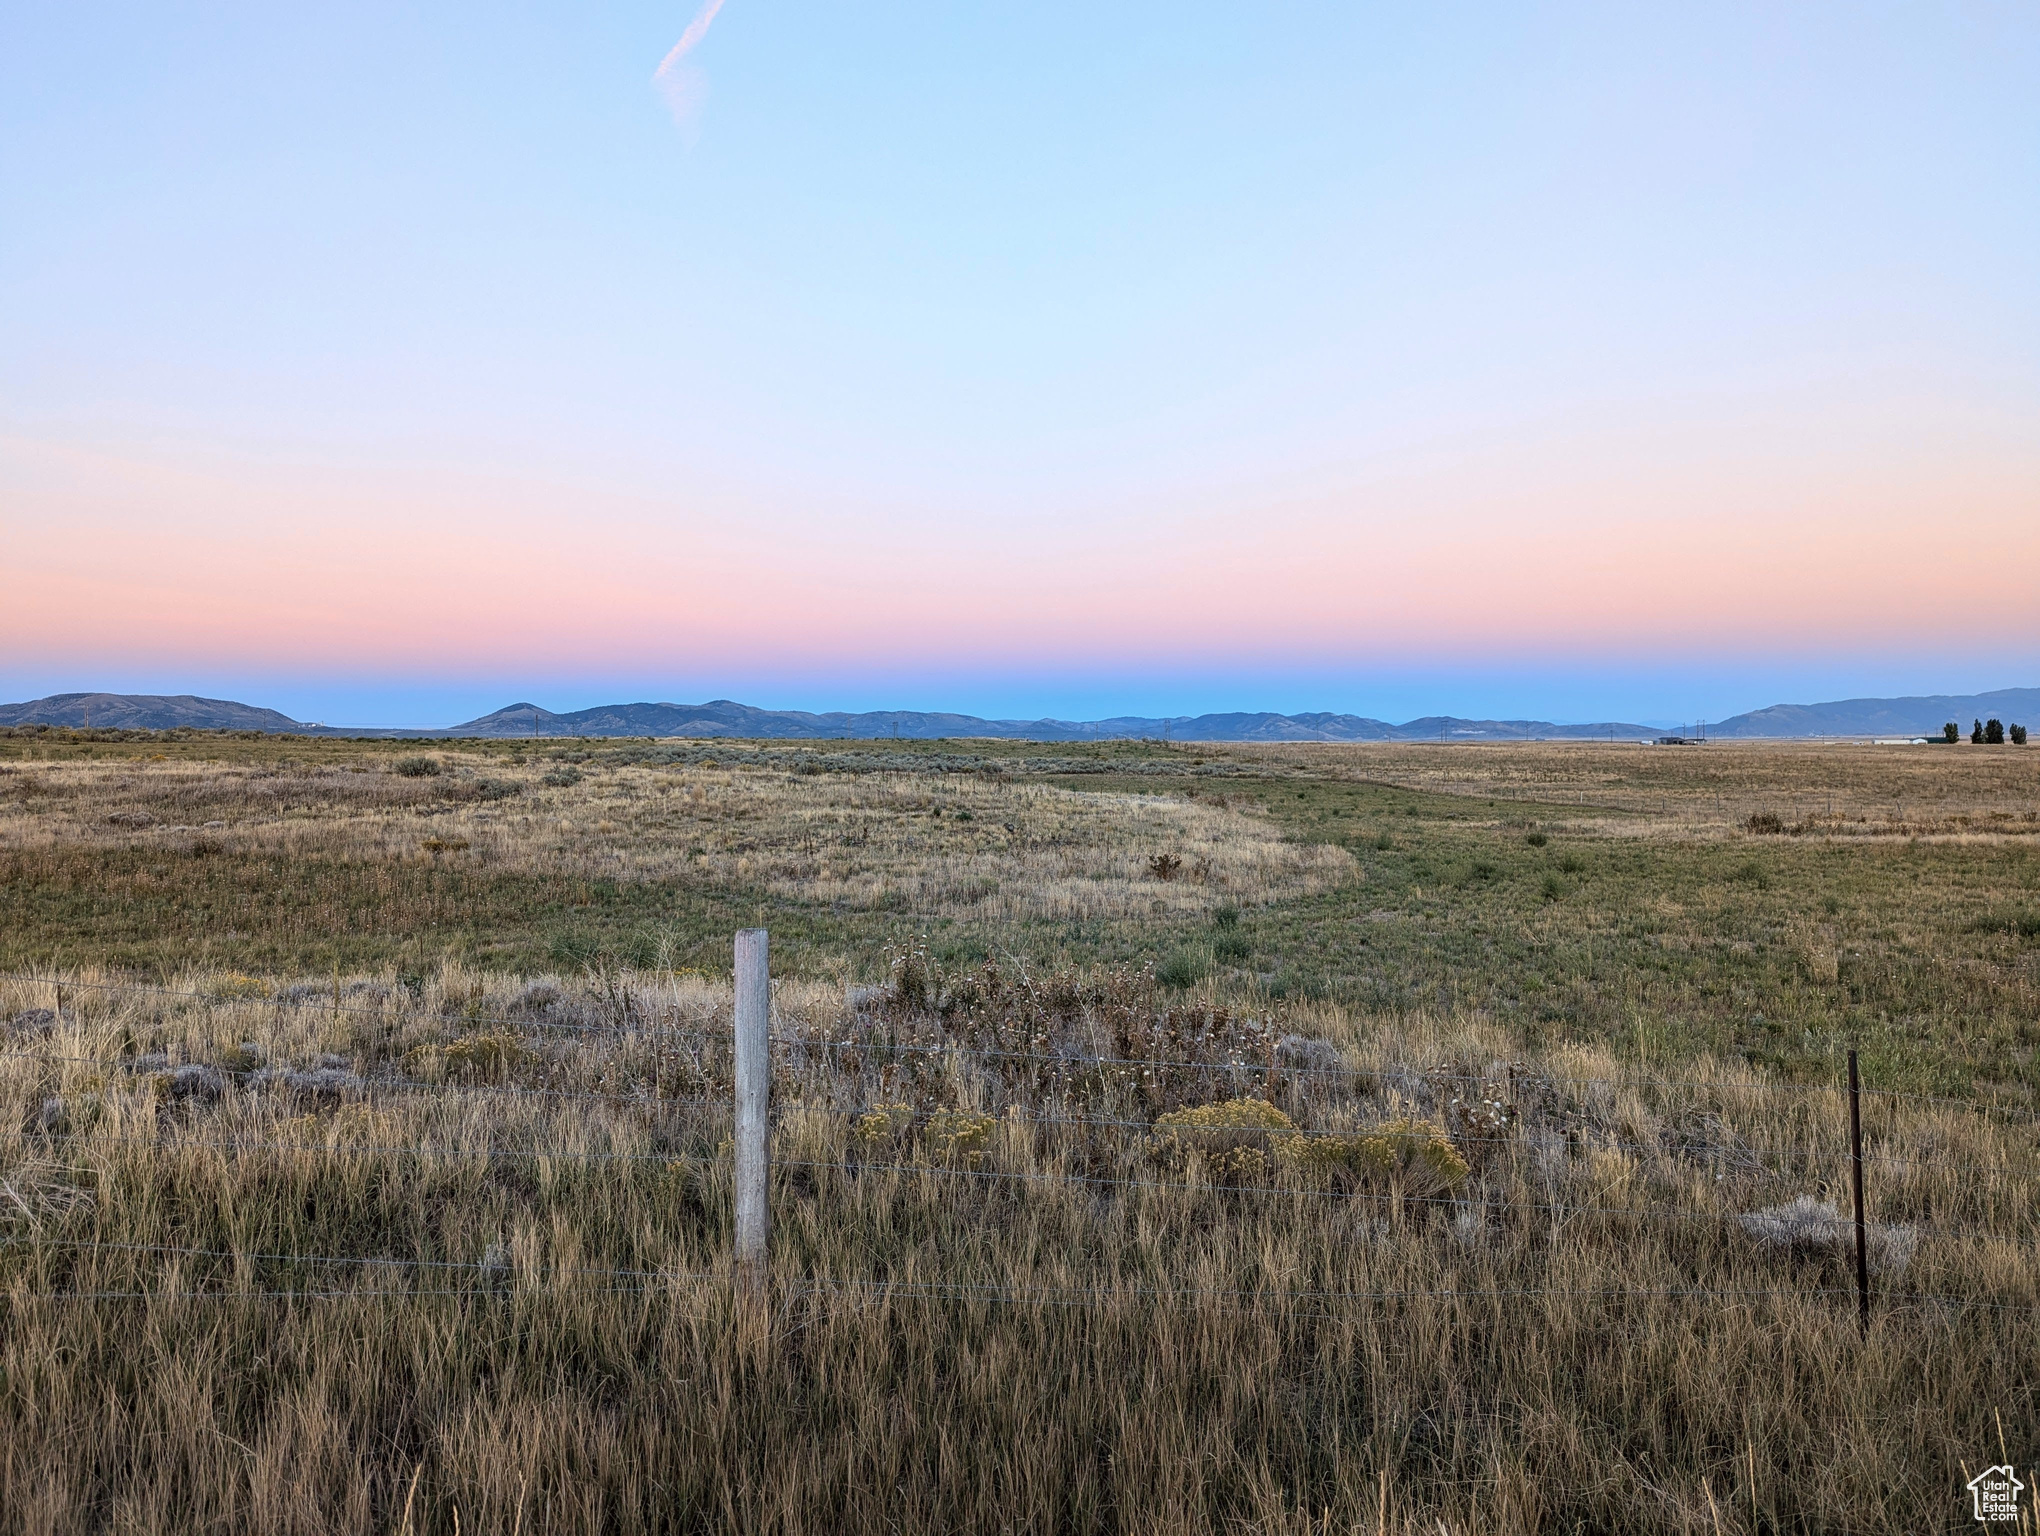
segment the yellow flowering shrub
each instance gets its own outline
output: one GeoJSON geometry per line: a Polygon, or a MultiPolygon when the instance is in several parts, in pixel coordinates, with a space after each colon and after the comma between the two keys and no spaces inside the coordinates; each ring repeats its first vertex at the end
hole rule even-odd
{"type": "Polygon", "coordinates": [[[1293,1169],[1321,1176],[1344,1176],[1362,1184],[1391,1185],[1409,1194],[1423,1196],[1448,1193],[1462,1185],[1470,1172],[1467,1163],[1443,1128],[1426,1121],[1404,1117],[1359,1134],[1298,1137],[1282,1145],[1278,1153],[1293,1169]]]}
{"type": "Polygon", "coordinates": [[[1198,1153],[1217,1177],[1234,1183],[1264,1182],[1273,1171],[1290,1171],[1311,1182],[1338,1181],[1389,1188],[1420,1198],[1455,1191],[1468,1178],[1469,1167],[1443,1127],[1407,1116],[1354,1135],[1317,1135],[1301,1132],[1284,1112],[1264,1100],[1246,1097],[1171,1112],[1157,1118],[1153,1125],[1162,1148],[1175,1154],[1198,1153]]]}
{"type": "Polygon", "coordinates": [[[852,1140],[867,1148],[894,1140],[912,1126],[915,1112],[911,1104],[877,1104],[871,1111],[856,1117],[851,1128],[852,1140]]]}
{"type": "Polygon", "coordinates": [[[1288,1115],[1263,1099],[1244,1097],[1166,1113],[1153,1123],[1164,1148],[1179,1155],[1193,1152],[1201,1155],[1212,1172],[1222,1180],[1244,1183],[1264,1181],[1269,1169],[1269,1144],[1279,1147],[1300,1135],[1288,1115]]]}
{"type": "Polygon", "coordinates": [[[923,1132],[923,1147],[937,1157],[961,1160],[967,1166],[974,1166],[981,1160],[997,1122],[991,1115],[964,1111],[941,1111],[931,1116],[923,1132]]]}

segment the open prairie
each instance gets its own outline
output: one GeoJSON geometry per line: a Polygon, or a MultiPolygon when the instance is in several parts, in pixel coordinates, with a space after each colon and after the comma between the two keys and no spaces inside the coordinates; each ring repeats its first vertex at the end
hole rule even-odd
{"type": "Polygon", "coordinates": [[[1327,1004],[1383,1026],[1415,1017],[1483,1021],[1531,1050],[1581,1037],[1653,1061],[1710,1053],[1825,1082],[1844,1040],[1859,1044],[1878,1082],[1958,1093],[2035,1087],[2033,1019],[2040,1010],[2040,756],[2012,748],[1792,745],[1202,746],[969,743],[360,743],[206,736],[94,741],[48,732],[0,736],[0,966],[107,965],[154,976],[199,964],[286,978],[343,969],[425,975],[445,960],[525,975],[613,963],[725,972],[734,928],[767,925],[787,975],[876,980],[886,945],[918,941],[944,966],[1006,956],[1037,967],[1157,964],[1169,982],[1245,1004],[1327,1004]]]}
{"type": "Polygon", "coordinates": [[[0,737],[1,1278],[10,1320],[0,1347],[0,1530],[590,1530],[1922,1531],[1967,1525],[1966,1477],[2030,1448],[2040,1382],[2040,1134],[2040,759],[2013,748],[1610,744],[1386,747],[667,742],[405,743],[17,731],[0,737]],[[759,925],[775,949],[770,1316],[740,1310],[730,1286],[730,934],[759,925]],[[1860,1048],[1870,1319],[1858,1325],[1844,1055],[1860,1048]]]}

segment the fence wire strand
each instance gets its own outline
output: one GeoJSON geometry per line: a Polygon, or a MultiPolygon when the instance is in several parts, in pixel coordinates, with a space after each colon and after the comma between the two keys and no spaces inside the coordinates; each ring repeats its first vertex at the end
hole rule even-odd
{"type": "MultiPolygon", "coordinates": [[[[1235,1059],[1219,1062],[1157,1057],[1110,1057],[1079,1052],[1023,1052],[961,1044],[844,1039],[782,1034],[771,1037],[774,1045],[833,1051],[854,1050],[896,1055],[953,1053],[976,1059],[1030,1061],[1084,1069],[1139,1067],[1181,1072],[1258,1073],[1297,1078],[1327,1077],[1339,1080],[1402,1075],[1429,1082],[1495,1083],[1508,1080],[1508,1073],[1467,1073],[1408,1066],[1380,1068],[1328,1067],[1235,1059]]],[[[371,1017],[387,1021],[420,1011],[322,1001],[311,995],[290,999],[279,996],[235,997],[126,982],[98,982],[0,972],[0,983],[179,998],[219,1007],[260,1006],[371,1017]]],[[[1621,1089],[1675,1089],[1714,1094],[1751,1093],[1846,1095],[1846,1083],[1726,1082],[1636,1077],[1586,1078],[1552,1077],[1525,1068],[1524,1080],[1544,1086],[1621,1089]]],[[[421,1015],[441,1023],[492,1024],[507,1028],[578,1031],[624,1037],[675,1038],[723,1042],[733,1038],[730,1029],[675,1029],[631,1023],[587,1024],[529,1016],[421,1015]]],[[[2031,1119],[2040,1119],[2033,1106],[1865,1087],[1862,1096],[1933,1105],[1986,1114],[2021,1112],[2031,1119]]]]}
{"type": "MultiPolygon", "coordinates": [[[[1335,1289],[1158,1286],[1136,1282],[1081,1285],[914,1281],[885,1277],[846,1278],[820,1276],[774,1278],[772,1288],[785,1297],[830,1297],[865,1303],[930,1300],[977,1300],[1016,1304],[1099,1307],[1138,1302],[1214,1302],[1239,1304],[1512,1301],[1556,1298],[1603,1301],[1742,1301],[1852,1298],[1854,1290],[1840,1287],[1567,1286],[1475,1287],[1448,1285],[1386,1289],[1335,1289]]],[[[675,1284],[724,1285],[732,1281],[729,1272],[575,1268],[533,1278],[475,1263],[319,1255],[261,1255],[150,1245],[75,1242],[59,1245],[74,1249],[341,1267],[380,1266],[469,1271],[487,1283],[467,1287],[314,1289],[270,1288],[34,1292],[0,1288],[0,1296],[10,1301],[328,1299],[383,1301],[431,1297],[520,1300],[533,1296],[670,1295],[675,1284]],[[562,1278],[650,1282],[628,1285],[568,1286],[546,1283],[562,1278]]],[[[1996,1302],[1944,1293],[1890,1291],[1879,1298],[1886,1311],[1930,1306],[1955,1311],[2033,1314],[2040,1305],[1996,1302]]],[[[1303,1317],[1338,1318],[1348,1313],[1303,1313],[1303,1317]]]]}
{"type": "MultiPolygon", "coordinates": [[[[452,1297],[479,1300],[533,1295],[669,1295],[673,1287],[726,1281],[723,1271],[576,1268],[515,1270],[506,1260],[259,1252],[30,1236],[0,1238],[0,1252],[122,1253],[137,1258],[473,1276],[476,1284],[453,1288],[104,1290],[36,1292],[0,1288],[9,1301],[362,1300],[452,1297]],[[612,1282],[606,1286],[561,1286],[579,1280],[612,1282]]],[[[782,1295],[860,1300],[981,1300],[1090,1307],[1133,1299],[1281,1304],[1538,1298],[1755,1300],[1764,1298],[1854,1296],[1849,1288],[1556,1287],[1329,1290],[1167,1287],[1126,1280],[1079,1286],[821,1277],[776,1280],[782,1295]]],[[[1282,1184],[1208,1183],[1070,1171],[1032,1171],[940,1162],[774,1158],[782,1172],[941,1177],[993,1186],[1047,1185],[1182,1193],[1199,1197],[1269,1196],[1433,1209],[1485,1219],[1523,1211],[1563,1220],[1586,1216],[1650,1223],[1735,1223],[1750,1213],[1698,1209],[1426,1196],[1282,1184]]],[[[863,1055],[862,1067],[915,1055],[1045,1063],[1062,1070],[1136,1069],[1220,1076],[1263,1074],[1295,1081],[1411,1078],[1424,1083],[1518,1084],[1515,1074],[1295,1065],[987,1049],[958,1044],[780,1034],[768,1042],[782,1054],[863,1055]]],[[[712,1168],[717,1160],[696,1150],[621,1151],[532,1145],[296,1142],[83,1132],[74,1139],[22,1126],[6,1129],[18,1138],[55,1142],[80,1155],[120,1145],[174,1153],[516,1159],[712,1168]]],[[[455,1102],[468,1096],[613,1103],[634,1111],[732,1111],[727,1099],[349,1075],[339,1083],[293,1084],[289,1067],[233,1068],[168,1060],[141,1070],[151,1074],[195,1065],[235,1083],[274,1084],[281,1094],[401,1095],[455,1102]]],[[[624,1019],[606,1026],[543,1019],[430,1015],[399,1006],[366,1008],[307,997],[232,998],[167,988],[0,974],[0,982],[184,999],[219,1008],[292,1010],[538,1030],[566,1028],[618,1038],[730,1043],[730,1029],[672,1030],[624,1019]]],[[[1525,1070],[1519,1081],[1540,1087],[1688,1090],[1710,1095],[1846,1093],[1840,1085],[1613,1078],[1553,1078],[1525,1070]]],[[[1006,1123],[1143,1133],[1198,1130],[1118,1117],[1047,1114],[1012,1106],[1006,1123]]],[[[1933,1293],[1887,1290],[1877,1300],[1886,1310],[1919,1307],[2033,1314],[2036,1306],[1933,1293]]],[[[0,1060],[136,1072],[142,1057],[87,1057],[19,1049],[0,1052],[0,1060]]],[[[1866,1090],[1865,1095],[1995,1115],[2009,1106],[1886,1090],[1866,1090]]],[[[779,1116],[865,1117],[888,1107],[792,1102],[775,1106],[779,1116]]],[[[1774,1151],[1739,1149],[1744,1156],[1846,1161],[1850,1152],[1808,1146],[1774,1151]]],[[[1675,1156],[1688,1149],[1586,1137],[1588,1147],[1675,1156]]],[[[1914,1224],[1913,1231],[1938,1238],[2003,1236],[1975,1228],[1914,1224]]],[[[1862,1161],[1911,1168],[1943,1166],[1932,1160],[1869,1152],[1862,1161]]],[[[1516,1145],[1514,1136],[1459,1136],[1460,1144],[1516,1145]]],[[[1336,1133],[1299,1129],[1277,1133],[1312,1138],[1336,1133]]],[[[1784,1170],[1736,1168],[1776,1177],[1784,1170]]]]}
{"type": "MultiPolygon", "coordinates": [[[[160,1153],[199,1152],[345,1156],[406,1156],[421,1160],[495,1158],[547,1161],[711,1167],[715,1159],[683,1150],[636,1152],[496,1145],[470,1146],[405,1143],[292,1143],[242,1139],[220,1140],[91,1133],[74,1151],[84,1154],[108,1146],[144,1147],[160,1153]]],[[[915,1163],[772,1158],[772,1168],[963,1179],[994,1183],[1166,1191],[1203,1196],[1251,1196],[1393,1205],[1397,1198],[1376,1191],[1331,1189],[1289,1185],[1213,1184],[1083,1174],[960,1167],[929,1162],[915,1163]]],[[[1750,1213],[1669,1208],[1494,1200],[1403,1194],[1401,1205],[1474,1214],[1526,1211],[1564,1217],[1603,1216],[1649,1223],[1737,1223],[1750,1213]]],[[[1922,1235],[1984,1237],[2001,1234],[1965,1227],[1944,1227],[1922,1221],[1907,1224],[1922,1235]]],[[[0,1134],[26,1138],[36,1133],[0,1127],[0,1134]]]]}
{"type": "MultiPolygon", "coordinates": [[[[203,1066],[226,1080],[275,1090],[280,1095],[374,1096],[393,1093],[419,1098],[495,1097],[608,1103],[631,1109],[658,1111],[673,1109],[729,1110],[729,1100],[667,1096],[648,1091],[555,1089],[479,1083],[450,1083],[363,1075],[327,1085],[291,1083],[289,1074],[319,1070],[305,1067],[228,1068],[200,1060],[142,1066],[144,1057],[109,1058],[0,1050],[0,1061],[78,1065],[130,1073],[144,1079],[189,1066],[203,1066]]],[[[1197,1127],[1169,1127],[1152,1120],[1135,1120],[1109,1116],[1044,1114],[1016,1104],[965,1113],[987,1113],[1002,1121],[1046,1127],[1119,1130],[1162,1135],[1196,1132],[1197,1127]]],[[[1667,1157],[1705,1149],[1601,1137],[1583,1134],[1580,1145],[1592,1150],[1667,1157]]],[[[888,1111],[883,1104],[842,1105],[792,1099],[775,1105],[775,1116],[807,1113],[852,1118],[888,1111]]],[[[1735,1148],[1741,1156],[1808,1161],[1850,1158],[1848,1148],[1799,1147],[1788,1149],[1735,1148]]],[[[1863,1162],[1910,1168],[1938,1168],[1937,1161],[1866,1151],[1863,1162]]],[[[1521,1146],[1521,1137],[1454,1134],[1455,1145],[1521,1146]]],[[[1298,1126],[1269,1133],[1311,1140],[1366,1133],[1364,1128],[1346,1133],[1298,1126]]],[[[1562,1124],[1544,1128],[1549,1134],[1567,1136],[1572,1130],[1562,1124]]],[[[1766,1169],[1762,1172],[1782,1175],[1786,1170],[1766,1169]]]]}

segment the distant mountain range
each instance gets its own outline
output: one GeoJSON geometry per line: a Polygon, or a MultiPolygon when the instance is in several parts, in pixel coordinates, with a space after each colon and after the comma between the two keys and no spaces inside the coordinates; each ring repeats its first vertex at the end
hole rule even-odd
{"type": "Polygon", "coordinates": [[[993,720],[959,714],[900,711],[814,713],[764,710],[725,699],[698,705],[656,703],[604,706],[557,715],[529,703],[514,704],[449,730],[451,735],[497,737],[540,735],[782,739],[983,738],[1058,742],[1150,738],[1221,742],[1525,739],[1539,736],[1634,737],[1650,728],[1631,724],[1558,725],[1527,721],[1475,721],[1434,717],[1399,725],[1345,714],[1224,713],[1174,717],[1118,717],[1088,722],[993,720]]]}
{"type": "MultiPolygon", "coordinates": [[[[429,730],[382,727],[334,727],[297,722],[274,710],[198,697],[74,693],[0,707],[0,726],[30,724],[121,729],[200,728],[379,738],[654,737],[782,739],[981,738],[1059,742],[1159,738],[1189,742],[1631,740],[1655,738],[1659,729],[1632,722],[1564,723],[1429,716],[1396,724],[1347,714],[1226,713],[1171,717],[1121,717],[1087,722],[990,720],[968,715],[909,711],[815,713],[767,710],[722,699],[696,705],[632,702],[558,714],[528,702],[511,704],[464,724],[429,730]]],[[[2040,687],[1977,694],[1846,700],[1814,705],[1777,705],[1706,725],[1707,737],[1736,739],[1841,736],[1916,736],[1935,733],[1951,718],[1961,725],[1978,718],[2040,723],[2040,687]]]]}
{"type": "Polygon", "coordinates": [[[1569,724],[1428,717],[1399,724],[1345,714],[1228,713],[1172,717],[1119,717],[1088,722],[993,720],[963,714],[899,711],[817,713],[767,710],[723,699],[697,705],[632,702],[558,714],[528,702],[513,703],[469,722],[444,728],[335,727],[298,722],[273,710],[191,696],[151,696],[80,693],[0,707],[0,726],[26,724],[123,729],[209,728],[376,738],[662,737],[776,739],[982,738],[1061,742],[1168,737],[1180,741],[1245,742],[1440,740],[1631,739],[1655,734],[1650,726],[1624,722],[1569,724]]]}
{"type": "Polygon", "coordinates": [[[1706,726],[1707,736],[1729,738],[1863,736],[1918,736],[1938,733],[1946,722],[1954,720],[1966,735],[1973,721],[1995,717],[2006,723],[2040,723],[2040,688],[2013,688],[1971,695],[1942,695],[1854,699],[1807,705],[1778,704],[1706,726]]]}

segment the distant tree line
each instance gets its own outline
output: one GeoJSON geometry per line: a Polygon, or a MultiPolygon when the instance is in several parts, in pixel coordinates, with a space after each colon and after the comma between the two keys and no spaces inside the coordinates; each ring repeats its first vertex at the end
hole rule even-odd
{"type": "MultiPolygon", "coordinates": [[[[1975,720],[1969,735],[1970,743],[1978,745],[2001,745],[2006,742],[2008,733],[2011,744],[2022,746],[2027,744],[2028,733],[2025,725],[2013,724],[2008,727],[2000,720],[1994,717],[1988,720],[1975,720]]],[[[1942,739],[1946,744],[1959,743],[1961,733],[1957,722],[1951,721],[1944,725],[1942,739]]]]}

